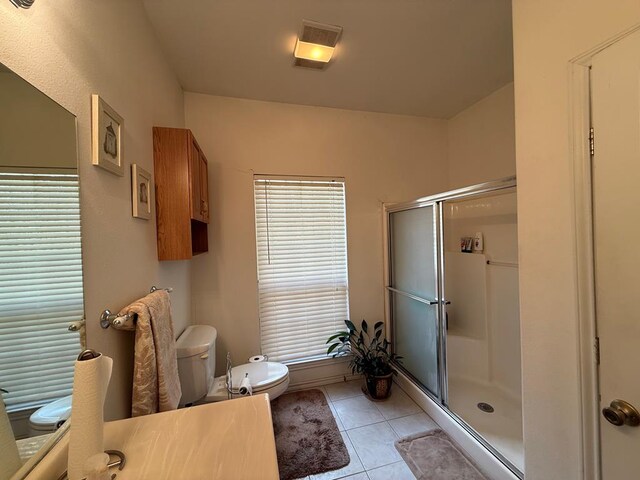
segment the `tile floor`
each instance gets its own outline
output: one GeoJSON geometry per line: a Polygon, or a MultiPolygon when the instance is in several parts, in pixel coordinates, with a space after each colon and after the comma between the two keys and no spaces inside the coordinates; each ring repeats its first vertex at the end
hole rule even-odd
{"type": "Polygon", "coordinates": [[[341,469],[305,477],[306,480],[411,480],[415,478],[395,448],[394,442],[398,439],[411,434],[436,428],[435,422],[420,409],[398,386],[394,385],[391,397],[383,402],[372,402],[363,393],[361,389],[362,381],[357,381],[336,383],[317,388],[324,392],[350,455],[351,462],[341,469]]]}

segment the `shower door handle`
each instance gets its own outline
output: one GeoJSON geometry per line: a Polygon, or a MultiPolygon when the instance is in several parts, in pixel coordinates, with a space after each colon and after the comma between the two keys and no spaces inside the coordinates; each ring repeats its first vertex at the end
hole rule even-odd
{"type": "Polygon", "coordinates": [[[389,286],[385,287],[390,291],[395,293],[412,299],[424,304],[431,305],[437,305],[440,303],[436,300],[430,300],[402,291],[389,286]]]}

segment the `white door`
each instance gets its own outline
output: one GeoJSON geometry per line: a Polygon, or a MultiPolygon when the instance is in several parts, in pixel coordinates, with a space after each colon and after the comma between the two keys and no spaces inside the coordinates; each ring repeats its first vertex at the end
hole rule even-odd
{"type": "Polygon", "coordinates": [[[616,425],[610,422],[634,423],[632,411],[625,411],[624,405],[609,406],[613,400],[622,400],[640,409],[640,32],[636,32],[604,50],[593,58],[591,75],[592,117],[595,136],[595,154],[593,158],[593,194],[596,309],[597,327],[600,340],[600,424],[603,480],[640,479],[640,426],[616,425]]]}

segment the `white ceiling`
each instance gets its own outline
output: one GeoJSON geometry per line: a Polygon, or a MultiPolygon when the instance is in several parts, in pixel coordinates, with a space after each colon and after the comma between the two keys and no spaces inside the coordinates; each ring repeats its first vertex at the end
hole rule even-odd
{"type": "Polygon", "coordinates": [[[184,89],[193,92],[270,101],[442,118],[449,118],[511,81],[513,77],[511,11],[511,0],[147,0],[143,0],[148,15],[184,89]],[[320,71],[293,67],[292,51],[302,18],[344,27],[334,59],[326,70],[320,71]]]}

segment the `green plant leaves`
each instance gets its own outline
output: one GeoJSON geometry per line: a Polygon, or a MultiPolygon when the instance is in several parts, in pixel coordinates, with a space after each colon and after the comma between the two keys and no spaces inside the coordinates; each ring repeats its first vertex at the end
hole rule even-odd
{"type": "Polygon", "coordinates": [[[349,332],[337,332],[337,333],[333,335],[327,340],[327,344],[336,339],[338,339],[342,340],[341,336],[342,337],[347,337],[349,336],[349,332]]]}
{"type": "Polygon", "coordinates": [[[402,358],[390,352],[390,343],[384,336],[384,322],[375,322],[373,331],[370,335],[368,323],[363,319],[359,329],[349,320],[344,321],[349,331],[338,332],[330,336],[326,343],[331,343],[328,348],[327,355],[334,353],[333,357],[350,353],[350,366],[352,373],[363,374],[367,376],[383,376],[395,372],[391,363],[402,358]]]}

